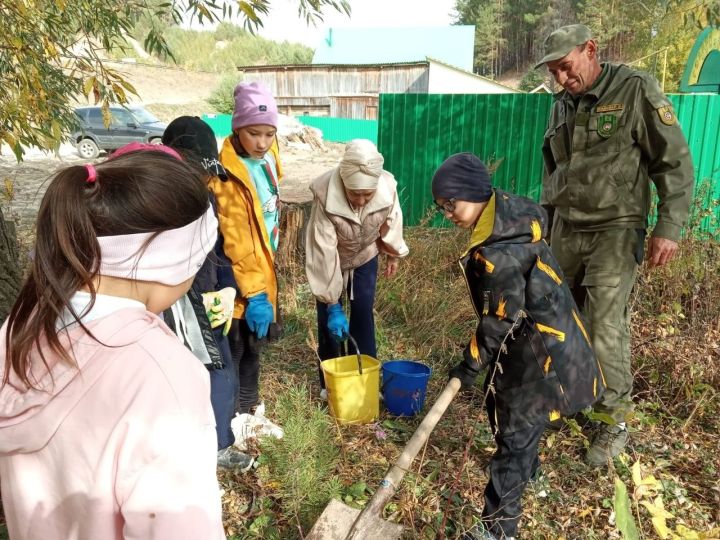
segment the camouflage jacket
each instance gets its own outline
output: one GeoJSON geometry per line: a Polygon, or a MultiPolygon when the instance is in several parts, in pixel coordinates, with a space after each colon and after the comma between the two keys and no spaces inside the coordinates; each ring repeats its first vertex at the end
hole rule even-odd
{"type": "Polygon", "coordinates": [[[604,64],[601,76],[593,88],[576,99],[564,91],[556,95],[543,144],[545,171],[541,204],[551,206],[557,214],[579,231],[589,231],[616,228],[646,228],[651,201],[650,180],[655,184],[659,196],[658,221],[652,235],[673,240],[678,239],[688,216],[694,181],[693,167],[687,142],[678,124],[671,104],[650,75],[622,65],[604,64]]]}
{"type": "Polygon", "coordinates": [[[543,237],[547,231],[547,216],[541,206],[527,199],[496,190],[473,233],[470,247],[460,262],[480,322],[465,353],[481,365],[490,365],[488,377],[492,377],[496,400],[497,426],[508,432],[573,413],[594,403],[604,390],[604,381],[581,317],[559,267],[543,237]],[[508,339],[501,345],[516,321],[517,325],[508,339]]]}

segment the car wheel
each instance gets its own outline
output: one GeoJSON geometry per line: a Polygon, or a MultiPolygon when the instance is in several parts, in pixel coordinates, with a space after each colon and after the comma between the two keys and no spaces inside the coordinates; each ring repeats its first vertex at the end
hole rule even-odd
{"type": "Polygon", "coordinates": [[[149,141],[150,144],[155,144],[157,145],[162,144],[162,138],[160,137],[156,137],[149,139],[149,141]]]}
{"type": "Polygon", "coordinates": [[[83,138],[77,145],[77,149],[78,153],[82,158],[87,159],[95,159],[99,154],[99,148],[93,140],[88,138],[83,138]]]}

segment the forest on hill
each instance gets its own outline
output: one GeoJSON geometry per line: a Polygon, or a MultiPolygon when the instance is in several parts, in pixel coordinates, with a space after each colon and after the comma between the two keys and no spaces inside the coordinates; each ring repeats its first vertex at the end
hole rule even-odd
{"type": "Polygon", "coordinates": [[[665,92],[677,91],[688,55],[701,27],[713,19],[715,6],[693,0],[645,0],[629,1],[606,0],[456,0],[457,24],[476,25],[474,66],[477,73],[490,78],[501,78],[510,71],[524,77],[530,87],[546,78],[546,72],[533,70],[534,63],[542,56],[543,42],[551,31],[563,25],[582,22],[591,28],[598,40],[603,60],[634,64],[638,68],[651,72],[661,81],[665,75],[665,92]]]}

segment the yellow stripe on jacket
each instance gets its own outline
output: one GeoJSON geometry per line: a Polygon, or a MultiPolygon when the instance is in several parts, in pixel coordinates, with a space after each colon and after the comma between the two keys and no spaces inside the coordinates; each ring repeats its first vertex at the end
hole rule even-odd
{"type": "MultiPolygon", "coordinates": [[[[240,290],[241,295],[236,297],[233,318],[243,318],[248,298],[266,291],[269,300],[273,305],[277,317],[277,280],[274,267],[274,255],[265,225],[262,209],[258,195],[248,169],[233,148],[230,136],[224,141],[220,154],[220,159],[230,178],[224,182],[217,178],[211,180],[210,187],[217,199],[219,226],[224,238],[224,251],[232,263],[233,274],[240,290]]],[[[276,163],[278,182],[282,177],[282,169],[279,157],[279,150],[276,139],[270,150],[276,163]]]]}

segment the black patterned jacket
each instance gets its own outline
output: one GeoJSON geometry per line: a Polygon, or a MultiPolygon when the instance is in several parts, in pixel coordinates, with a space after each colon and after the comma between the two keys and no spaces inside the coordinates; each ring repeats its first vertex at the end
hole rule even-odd
{"type": "Polygon", "coordinates": [[[531,200],[496,189],[493,196],[473,232],[470,247],[460,261],[479,321],[476,332],[466,350],[466,359],[489,367],[488,377],[495,393],[496,405],[496,424],[502,432],[507,432],[572,414],[594,403],[605,389],[601,370],[591,347],[587,330],[556,260],[544,238],[547,232],[547,213],[531,200]]]}

